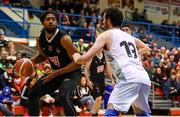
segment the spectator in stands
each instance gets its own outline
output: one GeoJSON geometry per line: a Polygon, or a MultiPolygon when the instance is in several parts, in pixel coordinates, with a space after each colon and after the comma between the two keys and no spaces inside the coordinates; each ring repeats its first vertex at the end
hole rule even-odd
{"type": "Polygon", "coordinates": [[[78,42],[75,43],[75,45],[80,53],[83,54],[85,50],[84,39],[82,38],[80,38],[78,42]]]}
{"type": "Polygon", "coordinates": [[[16,57],[16,61],[21,59],[22,57],[22,53],[18,51],[18,53],[17,51],[15,55],[16,57]]]}
{"type": "Polygon", "coordinates": [[[174,60],[175,57],[172,53],[170,56],[169,54],[169,58],[170,66],[171,68],[175,68],[176,64],[176,62],[174,60]]]}
{"type": "Polygon", "coordinates": [[[23,87],[25,83],[25,82],[24,78],[22,78],[19,76],[18,75],[15,71],[14,73],[13,77],[14,75],[13,83],[14,87],[16,90],[15,94],[13,94],[19,96],[21,93],[23,87]]]}
{"type": "Polygon", "coordinates": [[[172,35],[172,31],[170,27],[166,27],[169,26],[170,26],[170,22],[169,21],[171,20],[168,19],[166,19],[162,21],[161,25],[166,25],[164,26],[162,26],[160,32],[161,35],[166,36],[171,36],[172,35]]]}
{"type": "Polygon", "coordinates": [[[155,62],[151,62],[149,67],[147,69],[148,75],[149,75],[151,80],[153,81],[156,71],[156,69],[154,63],[155,62]]]}
{"type": "MultiPolygon", "coordinates": [[[[70,15],[69,18],[69,19],[71,26],[77,26],[77,21],[78,17],[73,15],[70,15]]],[[[70,14],[76,14],[75,13],[73,8],[72,7],[70,10],[70,14]]]]}
{"type": "Polygon", "coordinates": [[[12,96],[10,89],[10,87],[6,86],[5,86],[2,91],[2,94],[0,96],[0,103],[5,104],[9,104],[7,105],[11,104],[10,105],[13,103],[12,96]]]}
{"type": "Polygon", "coordinates": [[[147,20],[147,10],[145,8],[142,13],[140,15],[141,21],[146,22],[147,20]]]}
{"type": "Polygon", "coordinates": [[[158,47],[153,47],[152,51],[151,52],[152,56],[151,61],[154,62],[155,66],[158,67],[160,62],[160,57],[158,53],[160,51],[156,48],[158,47]]]}
{"type": "Polygon", "coordinates": [[[171,97],[177,95],[178,89],[177,88],[177,84],[176,73],[175,72],[171,72],[171,76],[170,77],[165,84],[164,89],[164,95],[166,99],[169,98],[170,95],[171,97]]]}
{"type": "Polygon", "coordinates": [[[98,21],[95,25],[95,32],[96,30],[95,35],[96,37],[101,33],[103,32],[103,28],[102,30],[101,25],[98,21]]]}
{"type": "Polygon", "coordinates": [[[82,18],[81,16],[77,21],[77,24],[78,26],[87,28],[87,24],[86,21],[85,16],[84,18],[82,14],[82,18]],[[86,24],[84,24],[85,22],[86,24]],[[85,25],[85,26],[84,27],[84,25],[85,25]]]}
{"type": "Polygon", "coordinates": [[[0,96],[0,103],[4,104],[5,105],[6,105],[11,111],[13,102],[12,97],[11,88],[7,86],[3,88],[2,93],[0,96]]]}
{"type": "Polygon", "coordinates": [[[160,55],[161,61],[165,61],[164,60],[166,56],[166,47],[165,46],[161,46],[160,49],[160,55]]]}
{"type": "Polygon", "coordinates": [[[7,116],[14,116],[15,114],[10,111],[9,112],[9,108],[8,110],[1,102],[0,104],[0,111],[3,112],[4,115],[7,116]]]}
{"type": "Polygon", "coordinates": [[[17,92],[16,91],[13,85],[13,65],[11,64],[9,64],[6,70],[3,74],[0,75],[0,90],[1,90],[7,86],[10,87],[11,92],[13,93],[17,92]]]}
{"type": "Polygon", "coordinates": [[[6,47],[7,46],[7,42],[8,41],[4,40],[4,37],[5,33],[3,29],[0,29],[0,50],[2,47],[6,47]]]}
{"type": "Polygon", "coordinates": [[[156,71],[153,81],[159,84],[162,84],[163,75],[162,71],[160,67],[158,67],[157,66],[156,71]]]}
{"type": "Polygon", "coordinates": [[[9,48],[9,55],[7,57],[7,61],[8,59],[10,63],[14,65],[16,63],[16,59],[17,59],[15,55],[15,48],[11,48],[10,50],[9,48]]]}
{"type": "Polygon", "coordinates": [[[44,6],[45,10],[52,9],[54,8],[52,7],[56,4],[54,4],[54,0],[44,0],[44,6]]]}
{"type": "Polygon", "coordinates": [[[7,45],[7,49],[10,49],[15,48],[13,49],[17,48],[15,46],[15,42],[12,41],[8,41],[7,45]]]}
{"type": "MultiPolygon", "coordinates": [[[[61,23],[62,26],[67,26],[72,25],[70,23],[69,16],[67,15],[62,15],[61,18],[62,18],[61,21],[62,25],[61,23]]],[[[65,10],[64,11],[63,9],[64,13],[66,13],[65,10]]]]}
{"type": "Polygon", "coordinates": [[[87,51],[91,48],[94,43],[93,41],[89,41],[88,45],[85,49],[85,51],[87,51]]]}
{"type": "Polygon", "coordinates": [[[86,21],[85,23],[84,21],[82,29],[79,29],[80,33],[80,36],[87,40],[90,40],[90,36],[89,32],[90,30],[86,21]]]}
{"type": "Polygon", "coordinates": [[[148,20],[147,10],[145,8],[142,13],[140,15],[140,20],[143,22],[152,23],[152,21],[148,20]]]}
{"type": "MultiPolygon", "coordinates": [[[[141,28],[139,28],[138,33],[139,33],[138,38],[142,40],[143,42],[143,40],[146,36],[146,34],[145,29],[141,28]]],[[[147,43],[147,42],[148,41],[144,42],[147,43]]]]}
{"type": "MultiPolygon", "coordinates": [[[[85,76],[86,75],[83,75],[80,82],[80,86],[79,84],[76,89],[76,94],[77,98],[76,99],[80,101],[80,104],[77,104],[80,106],[87,105],[88,109],[87,107],[88,111],[92,111],[94,102],[94,100],[91,94],[90,88],[87,86],[87,80],[85,76]]],[[[78,110],[78,109],[76,106],[75,108],[78,110]]]]}
{"type": "Polygon", "coordinates": [[[180,47],[177,48],[177,53],[175,54],[174,61],[177,65],[179,61],[180,63],[180,47]]]}
{"type": "Polygon", "coordinates": [[[169,60],[169,59],[165,60],[164,59],[163,66],[161,68],[163,72],[164,72],[168,79],[169,78],[170,78],[172,68],[172,64],[169,60]]]}
{"type": "Polygon", "coordinates": [[[135,8],[134,12],[132,14],[132,21],[140,21],[140,17],[138,12],[138,8],[135,8]]]}
{"type": "Polygon", "coordinates": [[[0,56],[1,54],[0,63],[0,67],[1,71],[0,69],[0,74],[2,74],[10,63],[10,62],[7,58],[8,54],[6,50],[2,50],[0,56]]]}
{"type": "Polygon", "coordinates": [[[44,65],[44,74],[46,74],[50,73],[51,69],[50,63],[49,65],[48,63],[44,65]]]}

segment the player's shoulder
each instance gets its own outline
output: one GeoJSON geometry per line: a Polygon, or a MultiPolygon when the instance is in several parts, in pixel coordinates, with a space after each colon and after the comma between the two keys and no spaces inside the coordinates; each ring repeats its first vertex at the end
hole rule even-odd
{"type": "Polygon", "coordinates": [[[103,32],[98,36],[101,37],[109,37],[111,34],[110,30],[107,30],[103,32]]]}

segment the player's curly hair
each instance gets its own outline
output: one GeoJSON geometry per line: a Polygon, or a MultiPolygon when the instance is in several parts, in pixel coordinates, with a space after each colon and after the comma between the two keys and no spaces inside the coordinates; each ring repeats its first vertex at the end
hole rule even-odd
{"type": "Polygon", "coordinates": [[[43,23],[45,19],[48,14],[52,14],[55,15],[56,18],[58,23],[59,23],[59,19],[58,14],[57,12],[52,10],[49,10],[47,11],[41,15],[40,19],[41,23],[43,23]]]}
{"type": "Polygon", "coordinates": [[[105,9],[102,13],[102,18],[105,13],[105,18],[108,19],[110,19],[113,26],[114,27],[120,27],[123,21],[123,17],[122,13],[119,9],[115,7],[113,7],[105,9]]]}

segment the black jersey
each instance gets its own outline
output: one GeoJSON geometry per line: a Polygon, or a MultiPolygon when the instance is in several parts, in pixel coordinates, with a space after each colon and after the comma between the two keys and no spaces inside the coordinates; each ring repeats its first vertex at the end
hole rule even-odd
{"type": "Polygon", "coordinates": [[[45,32],[42,32],[39,39],[39,44],[44,54],[47,56],[52,68],[52,69],[56,70],[60,68],[62,68],[66,66],[73,61],[69,58],[67,51],[65,50],[60,42],[60,39],[62,39],[62,37],[66,34],[58,29],[56,32],[55,36],[50,40],[47,40],[45,36],[45,32]]]}
{"type": "Polygon", "coordinates": [[[105,76],[104,75],[105,64],[106,64],[105,56],[103,53],[103,57],[100,59],[96,56],[93,57],[90,67],[90,76],[91,80],[95,78],[97,80],[99,79],[97,78],[104,79],[105,76]]]}

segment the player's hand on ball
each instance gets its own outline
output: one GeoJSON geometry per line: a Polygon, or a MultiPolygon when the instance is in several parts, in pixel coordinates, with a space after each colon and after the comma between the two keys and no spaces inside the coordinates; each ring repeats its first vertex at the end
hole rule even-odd
{"type": "Polygon", "coordinates": [[[75,63],[82,64],[77,61],[81,58],[81,55],[78,53],[74,53],[73,55],[73,59],[75,63]]]}

